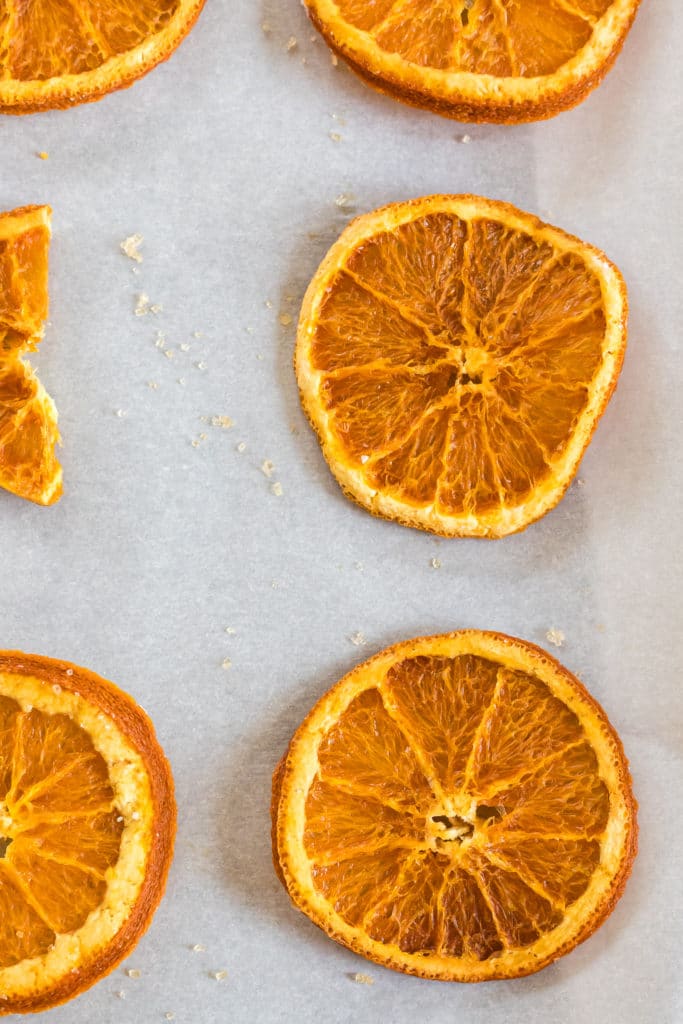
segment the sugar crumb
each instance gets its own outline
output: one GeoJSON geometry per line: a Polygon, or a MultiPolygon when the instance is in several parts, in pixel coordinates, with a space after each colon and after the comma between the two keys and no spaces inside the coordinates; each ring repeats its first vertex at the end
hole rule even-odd
{"type": "Polygon", "coordinates": [[[359,571],[363,571],[364,569],[364,563],[360,561],[356,561],[353,566],[359,571]]]}
{"type": "Polygon", "coordinates": [[[181,351],[186,352],[190,351],[190,345],[186,343],[183,343],[179,346],[181,351]]]}
{"type": "Polygon", "coordinates": [[[227,976],[228,972],[225,970],[219,970],[221,971],[210,972],[210,976],[217,981],[223,981],[227,976]]]}
{"type": "Polygon", "coordinates": [[[350,642],[355,646],[362,646],[366,644],[367,640],[365,636],[361,631],[357,631],[349,636],[350,642]]]}
{"type": "Polygon", "coordinates": [[[158,382],[154,381],[148,381],[147,384],[148,388],[154,390],[158,389],[159,385],[158,382]]]}
{"type": "Polygon", "coordinates": [[[195,363],[196,368],[200,370],[204,370],[208,367],[206,363],[202,361],[199,361],[195,363]]]}
{"type": "Polygon", "coordinates": [[[279,497],[283,495],[283,489],[281,483],[276,481],[271,486],[271,491],[275,496],[279,497]]]}
{"type": "Polygon", "coordinates": [[[229,627],[225,627],[225,633],[229,635],[235,635],[237,630],[233,627],[227,626],[229,627]]]}
{"type": "MultiPolygon", "coordinates": [[[[144,260],[139,250],[139,248],[144,241],[143,235],[136,233],[123,240],[120,244],[120,248],[124,255],[135,262],[140,263],[144,260]]],[[[42,152],[40,155],[42,159],[47,159],[47,154],[43,155],[42,152]]]]}
{"type": "Polygon", "coordinates": [[[164,356],[168,359],[172,359],[176,356],[173,349],[165,349],[163,352],[164,356]]]}
{"type": "Polygon", "coordinates": [[[221,665],[221,666],[224,670],[228,670],[232,667],[232,663],[231,659],[226,657],[222,660],[221,665]]]}
{"type": "Polygon", "coordinates": [[[149,311],[149,298],[145,293],[140,293],[137,297],[136,304],[134,310],[135,316],[141,316],[146,315],[149,311]]]}
{"type": "Polygon", "coordinates": [[[116,997],[122,1000],[126,998],[126,994],[124,991],[120,990],[115,993],[116,997]]]}
{"type": "Polygon", "coordinates": [[[565,635],[561,630],[554,628],[550,628],[545,635],[547,641],[557,647],[562,647],[565,642],[565,635]]]}
{"type": "Polygon", "coordinates": [[[261,25],[261,28],[264,34],[269,34],[272,30],[272,28],[269,22],[265,21],[263,21],[261,25]]]}
{"type": "Polygon", "coordinates": [[[457,137],[457,141],[463,144],[467,144],[471,143],[472,139],[469,134],[465,134],[457,137]]]}
{"type": "Polygon", "coordinates": [[[288,40],[286,44],[286,51],[290,52],[297,48],[298,43],[296,37],[292,35],[288,40]]]}
{"type": "Polygon", "coordinates": [[[440,569],[442,565],[441,561],[440,559],[435,557],[430,560],[430,566],[434,569],[440,569]]]}
{"type": "Polygon", "coordinates": [[[232,428],[235,422],[227,415],[215,415],[210,418],[210,422],[212,426],[221,428],[226,430],[232,428]]]}
{"type": "Polygon", "coordinates": [[[246,443],[242,441],[243,442],[239,442],[236,446],[236,450],[240,453],[244,453],[245,452],[247,447],[246,443]]]}
{"type": "Polygon", "coordinates": [[[192,337],[196,339],[199,339],[203,337],[203,332],[199,331],[195,331],[192,333],[192,337]]]}
{"type": "Polygon", "coordinates": [[[197,953],[206,951],[206,947],[204,945],[200,944],[196,944],[191,947],[191,951],[197,953]]]}
{"type": "Polygon", "coordinates": [[[356,983],[366,985],[374,985],[374,978],[366,974],[362,973],[355,973],[350,975],[351,979],[356,983]]]}
{"type": "Polygon", "coordinates": [[[132,979],[139,979],[141,976],[141,971],[138,969],[131,969],[126,970],[125,972],[128,977],[132,979]]]}
{"type": "Polygon", "coordinates": [[[174,1013],[169,1011],[164,1014],[164,1019],[167,1021],[171,1021],[175,1020],[175,1015],[174,1013]]]}
{"type": "Polygon", "coordinates": [[[285,312],[280,314],[278,319],[280,324],[285,327],[291,325],[292,321],[292,317],[289,313],[285,312]]]}
{"type": "Polygon", "coordinates": [[[343,209],[347,208],[356,198],[354,194],[350,193],[340,193],[334,200],[335,204],[338,208],[343,209]]]}
{"type": "Polygon", "coordinates": [[[119,418],[124,418],[126,415],[126,411],[122,409],[117,409],[115,415],[119,418]]]}
{"type": "Polygon", "coordinates": [[[274,464],[271,460],[266,459],[262,463],[260,467],[261,470],[264,475],[269,478],[271,477],[273,473],[275,468],[274,464]]]}
{"type": "Polygon", "coordinates": [[[342,136],[336,132],[332,131],[328,133],[330,138],[333,142],[338,143],[342,140],[342,136]]]}

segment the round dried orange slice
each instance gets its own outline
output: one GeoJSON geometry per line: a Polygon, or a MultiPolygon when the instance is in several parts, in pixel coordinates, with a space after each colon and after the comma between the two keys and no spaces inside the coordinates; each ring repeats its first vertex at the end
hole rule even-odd
{"type": "Polygon", "coordinates": [[[516,123],[548,118],[581,102],[602,79],[617,58],[641,0],[458,0],[304,0],[311,18],[331,48],[370,85],[402,101],[461,121],[516,123]]]}
{"type": "Polygon", "coordinates": [[[68,1000],[104,976],[129,953],[148,926],[164,890],[175,835],[175,808],[171,772],[147,716],[128,695],[91,672],[68,663],[18,652],[0,652],[0,1015],[41,1010],[68,1000]]]}
{"type": "Polygon", "coordinates": [[[56,407],[32,369],[23,359],[24,355],[37,347],[42,338],[48,311],[47,273],[51,209],[46,206],[28,206],[0,215],[0,486],[26,499],[45,505],[53,504],[62,494],[62,470],[53,450],[59,439],[56,407]]]}
{"type": "Polygon", "coordinates": [[[296,732],[273,780],[273,833],[275,866],[294,904],[334,939],[378,964],[423,977],[456,982],[517,977],[539,970],[582,942],[605,920],[623,891],[637,848],[636,808],[622,744],[600,707],[576,678],[538,647],[504,635],[473,630],[401,642],[358,666],[321,699],[296,732]]]}
{"type": "Polygon", "coordinates": [[[617,381],[626,343],[627,296],[621,273],[600,251],[510,205],[473,196],[436,196],[393,204],[353,220],[327,254],[307,290],[300,315],[295,362],[303,406],[320,439],[326,460],[345,492],[372,513],[442,535],[499,537],[522,529],[556,505],[567,488],[617,381]]]}
{"type": "Polygon", "coordinates": [[[0,22],[0,112],[19,114],[55,108],[63,108],[98,99],[110,92],[128,86],[171,55],[192,27],[204,4],[204,0],[45,0],[4,0],[0,22]]]}

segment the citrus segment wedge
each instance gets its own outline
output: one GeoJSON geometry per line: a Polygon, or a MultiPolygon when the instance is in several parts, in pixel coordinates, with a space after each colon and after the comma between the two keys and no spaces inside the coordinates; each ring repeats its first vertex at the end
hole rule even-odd
{"type": "Polygon", "coordinates": [[[0,652],[0,969],[0,1014],[41,1010],[63,1002],[93,984],[126,956],[146,929],[163,892],[172,852],[176,824],[171,773],[147,716],[126,694],[88,671],[63,662],[17,652],[0,652]]]}
{"type": "Polygon", "coordinates": [[[498,537],[520,530],[552,508],[566,490],[616,383],[625,350],[627,305],[625,284],[617,268],[597,249],[504,203],[468,196],[434,196],[391,205],[353,220],[327,254],[307,290],[300,315],[295,364],[303,406],[320,439],[326,459],[345,492],[372,513],[444,535],[498,537]]]}
{"type": "Polygon", "coordinates": [[[111,91],[129,86],[159,63],[169,57],[192,27],[204,4],[204,0],[76,0],[4,0],[0,15],[0,112],[18,114],[69,106],[98,99],[111,91]]]}
{"type": "Polygon", "coordinates": [[[401,971],[439,980],[475,981],[522,976],[544,967],[588,937],[606,919],[622,892],[636,852],[636,808],[623,747],[603,711],[577,679],[537,646],[500,634],[471,630],[399,643],[357,667],[319,701],[296,732],[272,780],[273,853],[276,870],[295,905],[337,941],[376,962],[401,971]]]}
{"type": "Polygon", "coordinates": [[[601,81],[620,52],[641,0],[490,0],[376,0],[370,4],[359,0],[304,0],[310,17],[329,45],[370,85],[400,100],[462,121],[516,123],[548,118],[579,103],[601,81]]]}
{"type": "Polygon", "coordinates": [[[19,496],[43,505],[53,504],[62,494],[62,471],[55,455],[55,446],[59,440],[56,407],[23,356],[35,349],[42,338],[48,310],[47,274],[51,210],[45,206],[29,206],[0,215],[0,486],[19,496]]]}

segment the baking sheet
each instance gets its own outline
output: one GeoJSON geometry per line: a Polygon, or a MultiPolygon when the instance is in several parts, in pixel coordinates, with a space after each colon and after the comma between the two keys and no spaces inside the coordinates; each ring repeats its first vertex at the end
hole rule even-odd
{"type": "Polygon", "coordinates": [[[378,97],[332,60],[297,3],[280,0],[209,0],[199,23],[173,59],[131,89],[87,107],[0,122],[0,209],[44,201],[54,206],[50,326],[36,363],[60,410],[66,494],[56,507],[42,510],[0,493],[3,645],[76,661],[115,681],[150,711],[174,768],[181,819],[169,891],[147,936],[122,968],[73,1003],[42,1015],[48,1024],[151,1024],[174,1012],[176,1022],[403,1022],[676,1024],[683,1020],[681,973],[681,701],[677,647],[680,622],[680,501],[681,149],[683,78],[678,51],[683,12],[676,0],[645,2],[615,70],[584,105],[547,123],[513,128],[461,126],[378,97]],[[270,867],[268,811],[270,774],[291,733],[313,701],[356,661],[403,637],[468,626],[496,628],[542,643],[549,628],[567,637],[559,655],[604,704],[630,755],[640,808],[641,851],[625,896],[602,930],[569,956],[530,979],[469,987],[421,981],[377,968],[336,945],[291,908],[270,867]],[[294,318],[309,276],[350,215],[386,202],[438,191],[473,191],[514,202],[601,246],[623,269],[631,294],[630,344],[620,384],[570,492],[555,511],[520,535],[499,542],[443,541],[372,518],[343,499],[300,412],[291,365],[294,318]],[[142,265],[125,259],[118,243],[137,231],[144,236],[142,265]],[[139,293],[164,308],[158,314],[133,315],[139,293]],[[235,420],[229,431],[205,421],[223,414],[235,420]],[[372,975],[372,987],[351,980],[357,971],[372,975]],[[276,467],[269,480],[259,468],[266,458],[276,467]]]}

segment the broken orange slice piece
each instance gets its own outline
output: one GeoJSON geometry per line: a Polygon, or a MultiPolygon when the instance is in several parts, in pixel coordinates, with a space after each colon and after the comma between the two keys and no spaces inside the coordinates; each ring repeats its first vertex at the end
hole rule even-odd
{"type": "Polygon", "coordinates": [[[28,206],[0,215],[0,486],[22,497],[43,505],[53,504],[62,494],[62,471],[55,455],[55,445],[59,440],[56,408],[32,369],[23,359],[25,354],[35,349],[42,338],[48,310],[47,274],[51,210],[45,206],[28,206]]]}

